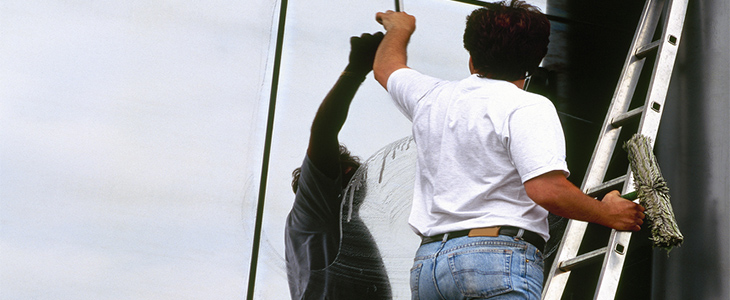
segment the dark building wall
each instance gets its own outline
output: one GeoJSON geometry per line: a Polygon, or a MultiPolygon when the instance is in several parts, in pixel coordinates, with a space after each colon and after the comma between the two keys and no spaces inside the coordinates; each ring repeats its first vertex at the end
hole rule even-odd
{"type": "Polygon", "coordinates": [[[542,64],[549,72],[549,86],[547,95],[556,104],[566,135],[568,161],[571,172],[570,180],[580,187],[591,156],[599,132],[612,97],[643,6],[641,1],[622,0],[616,1],[591,1],[547,0],[547,13],[551,20],[551,39],[548,53],[542,64]]]}
{"type": "MultiPolygon", "coordinates": [[[[682,38],[655,150],[665,178],[669,185],[677,221],[686,238],[684,245],[669,252],[651,249],[647,229],[633,235],[616,299],[730,299],[730,136],[730,37],[728,0],[690,1],[682,38]]],[[[571,181],[580,186],[631,42],[645,1],[604,1],[548,0],[547,14],[551,17],[552,28],[550,50],[543,64],[547,71],[547,83],[541,92],[551,98],[558,109],[565,130],[569,165],[572,173],[571,181]]],[[[599,273],[594,269],[573,271],[564,299],[591,299],[599,273]]],[[[605,246],[609,231],[593,225],[588,231],[581,253],[605,246]]],[[[625,172],[626,167],[624,162],[615,172],[625,172]]],[[[639,88],[646,88],[647,79],[639,82],[639,88]]],[[[606,180],[621,174],[608,174],[606,180]]],[[[654,61],[648,61],[645,68],[652,66],[654,61]]]]}
{"type": "Polygon", "coordinates": [[[730,299],[730,83],[730,0],[691,0],[688,7],[687,16],[673,76],[655,149],[660,166],[669,186],[676,219],[685,237],[684,244],[667,255],[662,251],[654,254],[654,272],[653,299],[730,299]]]}

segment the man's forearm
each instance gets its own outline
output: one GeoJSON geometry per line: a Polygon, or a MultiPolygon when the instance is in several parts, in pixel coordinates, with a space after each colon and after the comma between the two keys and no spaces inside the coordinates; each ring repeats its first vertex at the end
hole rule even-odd
{"type": "Polygon", "coordinates": [[[528,193],[535,202],[542,206],[552,213],[562,217],[596,223],[601,223],[600,217],[600,201],[589,197],[572,184],[566,180],[559,184],[555,184],[556,180],[550,183],[537,189],[533,188],[529,188],[531,182],[525,184],[528,193]]]}
{"type": "Polygon", "coordinates": [[[406,49],[412,32],[405,30],[392,29],[386,33],[376,53],[373,67],[375,79],[385,88],[387,89],[387,81],[390,75],[396,70],[407,67],[407,53],[406,49]]]}
{"type": "Polygon", "coordinates": [[[524,184],[527,194],[536,203],[552,213],[562,217],[595,223],[619,230],[638,230],[643,218],[643,207],[620,197],[617,191],[609,193],[600,201],[586,195],[566,179],[561,171],[553,171],[529,180],[524,184]]]}
{"type": "Polygon", "coordinates": [[[336,139],[339,132],[343,126],[348,114],[350,105],[358,89],[365,78],[368,72],[352,72],[347,70],[340,75],[338,80],[331,90],[330,90],[321,104],[313,121],[312,128],[312,136],[320,135],[324,135],[331,139],[336,139]]]}

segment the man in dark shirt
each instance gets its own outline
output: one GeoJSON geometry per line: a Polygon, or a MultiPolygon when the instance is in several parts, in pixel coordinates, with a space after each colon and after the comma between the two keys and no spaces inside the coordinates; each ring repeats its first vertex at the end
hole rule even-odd
{"type": "Polygon", "coordinates": [[[347,67],[322,102],[313,121],[307,152],[301,167],[293,171],[292,187],[296,195],[292,209],[287,219],[285,228],[286,260],[289,285],[292,299],[374,299],[374,295],[383,291],[376,291],[377,287],[364,281],[358,281],[358,274],[343,274],[339,271],[333,272],[328,268],[335,260],[338,254],[341,239],[340,212],[342,192],[360,165],[359,158],[350,155],[349,151],[339,143],[338,134],[345,122],[350,104],[358,88],[372,68],[374,56],[383,34],[379,33],[373,35],[367,34],[351,38],[351,50],[347,67]]]}

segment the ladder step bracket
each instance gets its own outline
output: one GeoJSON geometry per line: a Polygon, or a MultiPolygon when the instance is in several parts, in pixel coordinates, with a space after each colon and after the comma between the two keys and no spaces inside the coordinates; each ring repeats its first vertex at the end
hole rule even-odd
{"type": "Polygon", "coordinates": [[[638,58],[644,58],[651,54],[658,49],[661,43],[662,43],[661,39],[653,42],[646,45],[641,46],[636,49],[635,56],[638,58]]]}
{"type": "Polygon", "coordinates": [[[605,247],[577,256],[574,258],[565,260],[560,263],[559,269],[564,272],[568,272],[576,268],[587,265],[591,263],[594,263],[602,259],[607,251],[607,247],[605,247]]]}
{"type": "MultiPolygon", "coordinates": [[[[657,50],[663,41],[662,40],[658,40],[648,44],[638,47],[635,52],[635,56],[640,59],[649,56],[653,52],[657,50]]],[[[675,47],[677,45],[678,39],[675,35],[668,35],[667,42],[675,47]]]]}
{"type": "Polygon", "coordinates": [[[621,188],[626,181],[629,175],[623,175],[618,177],[611,180],[605,182],[597,186],[588,189],[584,192],[588,195],[595,197],[599,195],[604,194],[612,190],[617,190],[621,188]]]}
{"type": "Polygon", "coordinates": [[[611,124],[614,128],[618,128],[623,126],[624,125],[629,121],[634,118],[635,118],[642,115],[640,114],[644,111],[644,107],[639,107],[637,108],[632,110],[625,113],[619,115],[615,117],[611,120],[611,124]]]}

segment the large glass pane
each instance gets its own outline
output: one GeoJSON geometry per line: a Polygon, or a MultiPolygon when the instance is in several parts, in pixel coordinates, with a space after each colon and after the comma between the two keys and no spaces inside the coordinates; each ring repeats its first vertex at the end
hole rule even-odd
{"type": "Polygon", "coordinates": [[[0,299],[243,299],[246,290],[261,165],[269,90],[272,35],[276,38],[276,1],[187,0],[183,1],[27,1],[2,1],[0,12],[0,206],[0,299]]]}
{"type": "MultiPolygon", "coordinates": [[[[269,98],[279,7],[279,1],[186,0],[182,1],[28,1],[3,2],[0,12],[0,227],[0,290],[4,299],[243,299],[247,291],[267,122],[269,98]]],[[[283,256],[283,225],[294,197],[289,186],[291,170],[301,164],[307,145],[310,124],[320,102],[347,63],[350,36],[383,30],[373,19],[376,12],[394,8],[394,1],[380,0],[342,4],[329,1],[301,1],[289,2],[270,162],[255,290],[256,299],[286,299],[289,295],[283,256]]],[[[447,0],[403,1],[405,10],[418,18],[418,28],[409,45],[410,67],[447,80],[468,76],[467,55],[461,44],[464,19],[475,6],[447,0]]],[[[369,75],[354,100],[340,140],[363,159],[393,152],[378,152],[381,148],[410,135],[410,123],[392,106],[388,95],[369,75]]],[[[410,298],[404,289],[406,271],[397,268],[393,276],[395,299],[410,298]]],[[[398,227],[393,236],[376,236],[377,240],[415,240],[408,228],[398,227]]],[[[392,190],[386,180],[384,190],[409,196],[408,178],[397,176],[392,182],[406,186],[392,190]]],[[[364,211],[363,217],[374,219],[373,211],[364,211]]]]}

